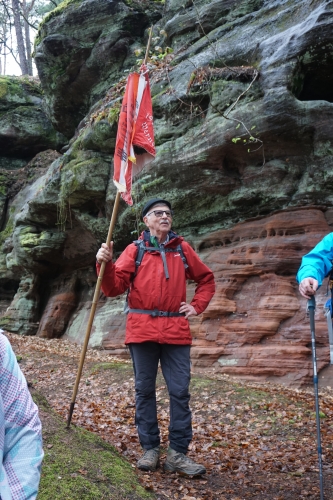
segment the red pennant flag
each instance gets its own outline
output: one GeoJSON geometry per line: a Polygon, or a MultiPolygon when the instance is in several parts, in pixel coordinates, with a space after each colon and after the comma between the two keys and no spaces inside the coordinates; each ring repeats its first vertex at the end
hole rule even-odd
{"type": "Polygon", "coordinates": [[[116,140],[114,159],[114,173],[113,180],[124,201],[132,206],[133,202],[131,195],[132,183],[132,178],[139,173],[147,164],[153,160],[156,154],[154,139],[153,121],[151,96],[148,75],[144,74],[133,73],[128,76],[127,83],[121,109],[116,140]]]}

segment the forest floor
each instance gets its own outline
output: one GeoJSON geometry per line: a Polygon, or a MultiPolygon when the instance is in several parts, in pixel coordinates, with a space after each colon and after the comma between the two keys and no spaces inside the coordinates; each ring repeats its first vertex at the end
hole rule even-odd
{"type": "MultiPolygon", "coordinates": [[[[303,390],[287,388],[281,385],[245,383],[220,374],[192,374],[191,391],[194,436],[188,455],[206,466],[207,474],[197,478],[186,478],[174,473],[165,473],[162,468],[152,474],[136,470],[136,462],[141,454],[134,421],[135,407],[133,373],[130,361],[116,359],[105,351],[88,349],[72,421],[72,433],[85,429],[102,439],[106,446],[111,444],[126,461],[142,489],[141,494],[132,477],[122,496],[112,492],[112,472],[115,466],[103,470],[103,458],[96,449],[91,451],[92,468],[88,459],[84,465],[74,462],[64,466],[61,474],[50,466],[55,459],[54,436],[65,447],[69,447],[63,429],[69,408],[81,348],[67,341],[43,339],[7,334],[20,363],[21,368],[33,390],[37,391],[59,415],[56,426],[45,418],[45,407],[41,403],[45,456],[40,497],[49,500],[43,494],[43,477],[47,474],[53,476],[54,488],[52,499],[71,500],[75,498],[90,499],[147,498],[181,500],[286,500],[319,499],[319,477],[313,388],[303,390]],[[60,481],[69,484],[81,477],[95,486],[104,482],[108,486],[103,493],[74,496],[57,496],[56,492],[60,481]],[[95,462],[100,455],[100,468],[95,462]]],[[[333,391],[328,387],[320,391],[320,404],[322,451],[325,500],[333,499],[333,391]]],[[[168,397],[163,377],[159,372],[157,383],[158,412],[162,444],[162,465],[167,451],[168,419],[168,397]]],[[[81,453],[74,449],[73,455],[81,453]]]]}

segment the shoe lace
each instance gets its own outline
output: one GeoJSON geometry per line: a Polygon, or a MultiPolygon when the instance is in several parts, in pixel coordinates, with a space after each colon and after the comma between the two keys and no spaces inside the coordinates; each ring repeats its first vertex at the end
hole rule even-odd
{"type": "Polygon", "coordinates": [[[153,449],[145,450],[144,454],[142,458],[154,458],[157,454],[158,456],[158,451],[156,449],[152,448],[153,449]]]}
{"type": "Polygon", "coordinates": [[[196,464],[191,458],[186,455],[182,453],[178,453],[177,456],[178,457],[183,461],[187,463],[187,464],[196,465],[196,464]]]}

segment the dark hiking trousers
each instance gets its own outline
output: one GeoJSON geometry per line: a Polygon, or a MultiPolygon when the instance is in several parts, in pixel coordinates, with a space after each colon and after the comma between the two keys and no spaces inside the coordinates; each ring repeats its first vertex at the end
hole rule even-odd
{"type": "Polygon", "coordinates": [[[189,406],[190,396],[189,392],[190,374],[190,345],[161,344],[153,342],[145,342],[141,343],[130,343],[129,347],[133,363],[135,379],[136,403],[136,409],[135,420],[141,445],[145,449],[150,449],[160,445],[160,436],[157,418],[156,395],[156,379],[159,360],[161,365],[162,372],[167,385],[170,399],[170,413],[169,440],[171,448],[178,452],[186,453],[192,437],[191,412],[189,406]]]}

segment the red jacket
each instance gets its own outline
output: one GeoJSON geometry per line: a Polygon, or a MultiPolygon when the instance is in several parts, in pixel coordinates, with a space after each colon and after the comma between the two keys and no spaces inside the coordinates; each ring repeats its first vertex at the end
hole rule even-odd
{"type": "MultiPolygon", "coordinates": [[[[179,312],[180,302],[186,302],[186,278],[195,281],[197,285],[191,304],[199,314],[205,310],[215,292],[215,285],[213,273],[200,259],[191,246],[175,233],[169,232],[170,240],[164,248],[176,248],[180,242],[189,267],[186,271],[179,252],[169,252],[165,254],[170,278],[166,279],[160,252],[145,252],[141,264],[132,283],[132,279],[135,271],[135,263],[138,247],[133,243],[128,246],[115,263],[109,262],[106,266],[102,283],[102,290],[106,296],[114,297],[124,293],[130,287],[128,302],[130,309],[155,310],[174,312],[179,312]]],[[[183,317],[153,317],[147,314],[129,313],[127,318],[125,343],[152,341],[160,343],[177,344],[191,344],[192,340],[188,320],[183,317]]],[[[97,263],[97,271],[101,267],[97,263]]],[[[150,246],[148,240],[145,245],[150,246]]]]}

